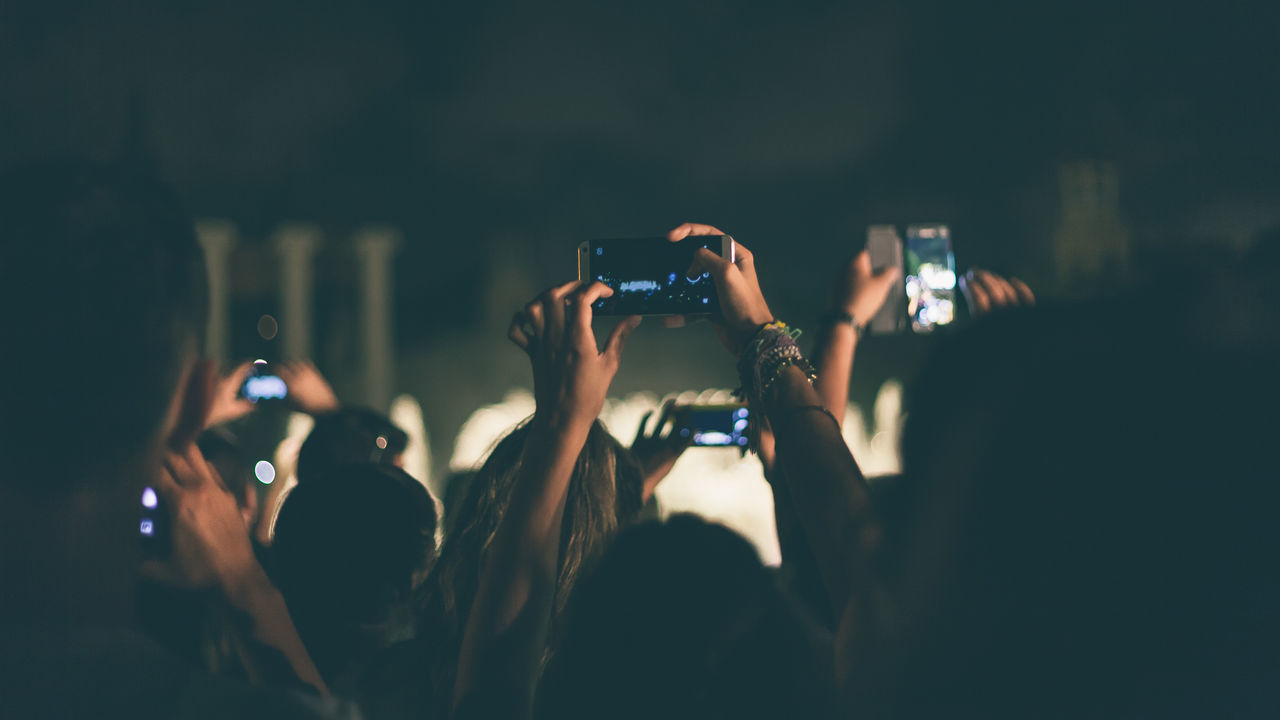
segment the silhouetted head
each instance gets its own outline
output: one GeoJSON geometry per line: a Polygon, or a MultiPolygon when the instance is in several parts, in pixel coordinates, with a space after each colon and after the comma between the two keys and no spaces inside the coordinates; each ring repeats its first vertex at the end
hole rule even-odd
{"type": "Polygon", "coordinates": [[[5,459],[4,479],[36,494],[63,492],[90,478],[101,483],[157,443],[203,340],[207,293],[202,254],[195,241],[192,223],[168,190],[151,179],[99,167],[65,164],[10,173],[0,179],[0,302],[4,315],[3,382],[0,386],[0,453],[5,459]]]}
{"type": "Polygon", "coordinates": [[[896,711],[907,717],[947,714],[995,716],[1201,713],[1225,697],[1236,703],[1276,639],[1276,483],[1263,479],[1270,462],[1262,454],[1275,427],[1259,411],[1276,406],[1276,386],[1265,346],[1267,315],[1249,303],[1217,302],[1219,288],[1167,281],[1113,301],[1013,313],[977,324],[942,347],[915,383],[903,443],[903,467],[912,500],[907,529],[911,539],[893,576],[903,624],[884,647],[866,647],[865,667],[895,667],[896,711]],[[1243,317],[1254,330],[1238,336],[1227,330],[1243,317]]]}
{"type": "Polygon", "coordinates": [[[130,613],[143,488],[158,478],[167,451],[190,444],[202,429],[212,398],[213,367],[200,359],[207,302],[205,267],[190,221],[169,191],[150,178],[95,166],[62,164],[24,170],[0,177],[0,305],[4,349],[0,353],[0,532],[0,575],[6,578],[0,604],[17,614],[83,622],[88,612],[110,623],[130,613]]]}
{"type": "Polygon", "coordinates": [[[549,669],[539,710],[548,717],[613,717],[762,718],[822,716],[832,708],[830,646],[823,656],[793,603],[784,596],[750,544],[732,531],[685,514],[662,523],[648,523],[626,530],[613,543],[593,571],[581,581],[569,609],[563,642],[549,669]]]}
{"type": "Polygon", "coordinates": [[[333,412],[318,416],[312,430],[299,450],[296,474],[299,483],[306,483],[311,477],[322,474],[339,465],[359,463],[369,463],[387,466],[401,466],[403,454],[408,444],[408,435],[382,413],[367,408],[345,407],[333,412]]]}
{"type": "Polygon", "coordinates": [[[421,484],[398,468],[367,464],[338,466],[297,486],[288,496],[279,514],[272,548],[275,577],[301,635],[323,675],[330,681],[340,675],[349,663],[371,651],[412,636],[414,629],[411,597],[414,590],[425,577],[434,557],[436,516],[433,500],[421,484]]]}
{"type": "MultiPolygon", "coordinates": [[[[486,550],[506,509],[519,470],[529,428],[527,424],[516,429],[499,442],[468,484],[457,508],[450,511],[454,524],[442,547],[440,560],[425,589],[425,611],[429,622],[437,624],[437,638],[433,646],[441,661],[434,663],[436,693],[447,702],[452,694],[453,671],[465,623],[475,596],[486,550]]],[[[592,427],[571,477],[562,525],[555,605],[557,619],[565,606],[579,574],[596,558],[620,526],[634,520],[641,508],[642,471],[627,449],[620,445],[598,421],[592,427]]],[[[553,622],[553,638],[558,635],[559,620],[553,622]]]]}

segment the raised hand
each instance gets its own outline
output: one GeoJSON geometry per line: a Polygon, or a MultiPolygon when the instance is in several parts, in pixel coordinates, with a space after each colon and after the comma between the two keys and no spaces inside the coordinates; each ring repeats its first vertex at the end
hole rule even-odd
{"type": "Polygon", "coordinates": [[[171,452],[154,487],[168,511],[171,534],[171,556],[167,561],[151,560],[142,567],[143,573],[157,580],[182,587],[195,588],[219,588],[227,592],[237,591],[244,582],[261,572],[236,499],[193,443],[183,452],[171,452]]]}
{"type": "Polygon", "coordinates": [[[985,270],[974,268],[960,278],[960,287],[965,296],[972,315],[977,316],[1010,307],[1035,305],[1035,298],[1030,288],[1022,281],[1015,277],[1005,278],[985,270]]]}
{"type": "Polygon", "coordinates": [[[662,407],[656,423],[649,430],[649,422],[653,415],[653,411],[646,413],[641,420],[635,439],[630,449],[633,456],[640,465],[643,475],[642,498],[647,502],[652,495],[657,485],[667,476],[682,453],[691,445],[692,439],[683,437],[679,433],[673,419],[675,408],[675,400],[668,400],[662,407]]]}
{"type": "Polygon", "coordinates": [[[897,267],[887,267],[873,272],[869,253],[864,249],[854,257],[840,274],[837,280],[834,299],[835,308],[850,315],[854,320],[854,325],[860,327],[865,326],[884,304],[891,289],[901,277],[901,270],[897,267]]]}
{"type": "Polygon", "coordinates": [[[339,406],[339,400],[329,383],[309,360],[302,360],[277,366],[276,371],[278,375],[286,384],[288,388],[287,400],[295,409],[313,416],[335,411],[339,406]]]}
{"type": "MultiPolygon", "coordinates": [[[[704,248],[698,250],[687,273],[690,278],[705,272],[710,273],[717,290],[721,314],[716,323],[721,340],[732,353],[740,354],[744,345],[762,325],[772,322],[774,318],[763,297],[755,272],[753,255],[746,247],[735,242],[735,259],[732,261],[704,248]]],[[[668,232],[668,239],[674,242],[689,236],[706,235],[725,235],[723,231],[708,225],[685,223],[668,232]]]]}
{"type": "Polygon", "coordinates": [[[241,397],[240,391],[253,366],[252,362],[244,362],[216,381],[210,412],[205,424],[206,428],[230,422],[245,416],[253,410],[255,405],[246,398],[241,397]]]}
{"type": "Polygon", "coordinates": [[[611,296],[614,291],[599,281],[584,286],[575,281],[548,290],[532,301],[514,317],[508,333],[510,339],[529,355],[533,371],[537,416],[552,422],[572,421],[577,427],[589,428],[601,411],[610,384],[618,369],[625,340],[642,319],[638,316],[623,318],[611,332],[602,351],[598,345],[592,326],[592,304],[598,299],[611,296]]]}

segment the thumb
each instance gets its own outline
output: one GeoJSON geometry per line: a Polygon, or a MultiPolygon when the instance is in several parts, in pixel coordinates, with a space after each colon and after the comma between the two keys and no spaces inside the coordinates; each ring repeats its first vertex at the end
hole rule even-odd
{"type": "Polygon", "coordinates": [[[691,265],[685,275],[689,278],[695,278],[705,272],[709,272],[717,282],[717,286],[724,276],[731,263],[715,253],[705,248],[700,248],[694,255],[691,265]]]}
{"type": "Polygon", "coordinates": [[[604,354],[616,362],[620,361],[621,353],[627,338],[642,320],[641,316],[630,316],[619,322],[613,329],[608,338],[604,354]]]}
{"type": "Polygon", "coordinates": [[[874,286],[881,296],[886,296],[891,288],[901,277],[901,268],[894,266],[889,266],[874,272],[869,282],[874,286]]]}
{"type": "Polygon", "coordinates": [[[634,441],[633,446],[643,441],[646,437],[646,430],[650,420],[654,414],[652,410],[645,413],[640,421],[636,436],[634,441]]]}

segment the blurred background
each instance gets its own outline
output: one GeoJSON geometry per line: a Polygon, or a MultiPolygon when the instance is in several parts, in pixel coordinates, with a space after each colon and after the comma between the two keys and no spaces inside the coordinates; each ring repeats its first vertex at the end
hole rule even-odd
{"type": "MultiPolygon", "coordinates": [[[[824,309],[833,271],[863,244],[868,224],[949,223],[960,270],[977,265],[1020,276],[1047,298],[1091,293],[1157,267],[1170,255],[1240,252],[1280,228],[1280,103],[1275,92],[1280,4],[1221,2],[1193,10],[1165,3],[885,2],[515,2],[508,0],[272,3],[78,2],[0,2],[0,164],[71,154],[137,163],[169,180],[198,219],[214,277],[216,309],[209,350],[224,361],[311,355],[346,400],[385,407],[404,393],[420,402],[436,474],[447,468],[459,429],[475,411],[531,384],[524,358],[504,340],[510,314],[543,287],[575,276],[577,243],[590,237],[656,236],[685,219],[716,224],[755,251],[764,289],[778,315],[808,328],[824,309]]],[[[733,367],[705,326],[664,331],[651,321],[632,338],[615,390],[619,397],[733,387],[733,367]]],[[[868,423],[885,380],[906,380],[928,340],[909,336],[873,339],[860,348],[852,393],[868,423]]],[[[1158,298],[1134,314],[1161,312],[1158,298]]]]}

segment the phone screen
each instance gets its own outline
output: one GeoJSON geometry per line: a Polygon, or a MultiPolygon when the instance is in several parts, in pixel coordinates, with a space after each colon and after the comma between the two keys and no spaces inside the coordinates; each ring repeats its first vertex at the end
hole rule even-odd
{"type": "Polygon", "coordinates": [[[694,236],[674,243],[664,238],[597,240],[587,242],[585,264],[589,269],[589,278],[600,281],[614,290],[614,296],[596,301],[595,310],[597,315],[660,315],[707,314],[719,310],[716,290],[708,272],[690,280],[686,275],[697,249],[706,248],[722,255],[723,236],[694,236]]]}
{"type": "Polygon", "coordinates": [[[265,361],[259,360],[254,363],[251,372],[241,387],[240,396],[255,403],[261,400],[283,399],[287,396],[288,390],[285,381],[277,375],[271,373],[269,366],[265,361]]]}
{"type": "Polygon", "coordinates": [[[749,441],[747,433],[749,412],[747,408],[742,406],[723,406],[705,407],[693,406],[686,408],[677,429],[681,437],[692,439],[694,446],[718,447],[723,446],[746,447],[749,441]]]}
{"type": "Polygon", "coordinates": [[[143,491],[141,498],[142,509],[139,526],[139,534],[144,541],[148,541],[156,539],[158,517],[160,513],[158,495],[152,487],[146,486],[143,491]]]}
{"type": "Polygon", "coordinates": [[[918,225],[907,228],[905,258],[905,284],[909,317],[913,332],[928,332],[939,326],[950,324],[956,316],[956,299],[957,281],[948,228],[944,225],[918,225]]]}

